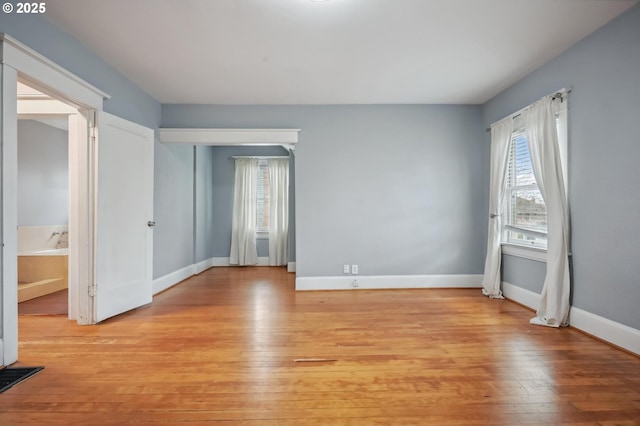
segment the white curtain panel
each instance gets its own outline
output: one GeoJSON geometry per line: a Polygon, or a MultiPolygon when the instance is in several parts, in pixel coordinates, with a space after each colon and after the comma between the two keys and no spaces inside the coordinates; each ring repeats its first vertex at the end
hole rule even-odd
{"type": "Polygon", "coordinates": [[[534,174],[547,208],[547,270],[536,317],[531,320],[532,324],[556,327],[568,325],[570,286],[569,259],[569,222],[568,207],[556,126],[554,101],[549,97],[540,100],[522,113],[534,174]]]}
{"type": "Polygon", "coordinates": [[[250,158],[239,158],[235,160],[235,179],[233,209],[232,232],[230,259],[230,264],[243,266],[248,265],[256,265],[258,261],[256,243],[256,207],[257,189],[258,159],[250,158]]]}
{"type": "Polygon", "coordinates": [[[269,246],[269,264],[273,266],[287,265],[288,260],[289,196],[289,158],[273,158],[267,160],[270,183],[270,213],[269,246]]]}
{"type": "Polygon", "coordinates": [[[483,281],[483,294],[493,298],[502,298],[500,269],[501,263],[501,236],[503,219],[502,218],[503,209],[506,192],[506,174],[509,151],[512,137],[513,119],[509,117],[495,123],[491,127],[490,189],[489,202],[488,241],[483,281]]]}

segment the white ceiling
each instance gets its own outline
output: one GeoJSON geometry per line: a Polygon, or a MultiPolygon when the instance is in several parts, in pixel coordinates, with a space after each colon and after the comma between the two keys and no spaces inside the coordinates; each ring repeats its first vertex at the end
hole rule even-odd
{"type": "Polygon", "coordinates": [[[635,4],[637,0],[331,0],[327,2],[300,0],[57,0],[47,2],[47,17],[91,49],[161,103],[250,104],[477,104],[486,101],[635,4]]]}

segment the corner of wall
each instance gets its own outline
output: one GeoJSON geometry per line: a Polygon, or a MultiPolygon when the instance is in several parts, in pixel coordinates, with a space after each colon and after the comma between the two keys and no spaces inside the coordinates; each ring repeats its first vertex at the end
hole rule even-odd
{"type": "MultiPolygon", "coordinates": [[[[582,331],[590,335],[633,353],[640,355],[640,330],[618,323],[575,307],[571,307],[570,314],[570,326],[582,331]]],[[[534,310],[537,308],[540,300],[540,295],[507,282],[502,283],[504,296],[509,299],[534,310]]]]}

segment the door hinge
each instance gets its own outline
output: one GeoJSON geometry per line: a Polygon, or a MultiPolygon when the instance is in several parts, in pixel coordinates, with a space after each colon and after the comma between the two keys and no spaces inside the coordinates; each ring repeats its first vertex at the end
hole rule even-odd
{"type": "Polygon", "coordinates": [[[92,297],[96,296],[97,292],[97,285],[90,285],[88,288],[88,295],[92,297]]]}
{"type": "Polygon", "coordinates": [[[90,137],[94,138],[96,137],[97,119],[97,112],[95,111],[91,111],[89,119],[89,133],[90,137]]]}

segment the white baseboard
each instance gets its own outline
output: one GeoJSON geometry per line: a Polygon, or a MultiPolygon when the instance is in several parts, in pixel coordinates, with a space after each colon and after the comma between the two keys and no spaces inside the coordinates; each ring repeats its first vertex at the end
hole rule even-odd
{"type": "Polygon", "coordinates": [[[201,273],[214,266],[214,262],[215,258],[210,258],[195,264],[190,265],[168,274],[153,280],[152,289],[154,295],[166,290],[171,287],[190,277],[201,273]]]}
{"type": "MultiPolygon", "coordinates": [[[[616,322],[575,307],[571,307],[569,317],[570,326],[636,354],[640,355],[640,330],[616,322]]],[[[502,282],[503,292],[505,297],[521,304],[535,310],[538,306],[540,298],[539,294],[527,290],[506,282],[502,282]]]]}
{"type": "Polygon", "coordinates": [[[192,276],[196,274],[196,265],[190,265],[161,277],[154,280],[152,284],[153,288],[153,294],[155,295],[167,289],[192,276]]]}
{"type": "MultiPolygon", "coordinates": [[[[212,261],[212,266],[215,267],[223,267],[238,266],[236,265],[231,265],[230,262],[230,258],[228,257],[216,257],[211,259],[212,261]]],[[[267,257],[258,257],[258,263],[254,266],[269,266],[269,258],[267,257]]]]}
{"type": "Polygon", "coordinates": [[[502,281],[502,289],[504,297],[521,304],[535,311],[538,307],[540,299],[540,294],[522,288],[507,282],[502,281]]]}
{"type": "Polygon", "coordinates": [[[300,277],[296,278],[296,290],[304,291],[311,290],[342,290],[365,289],[398,289],[421,288],[482,288],[482,274],[470,274],[468,275],[431,275],[365,276],[355,275],[323,277],[300,277]],[[355,280],[357,285],[353,285],[355,280]]]}
{"type": "Polygon", "coordinates": [[[231,258],[227,257],[215,257],[213,258],[212,259],[212,266],[215,267],[219,267],[230,266],[229,259],[231,258]]]}
{"type": "Polygon", "coordinates": [[[287,267],[287,271],[290,272],[296,272],[296,262],[288,262],[287,267]]]}
{"type": "Polygon", "coordinates": [[[195,274],[199,274],[203,272],[212,267],[213,267],[213,258],[209,258],[194,265],[195,267],[195,274]]]}
{"type": "Polygon", "coordinates": [[[572,307],[570,311],[570,325],[589,334],[597,337],[636,354],[640,355],[640,330],[630,327],[591,313],[575,307],[572,307]]]}

